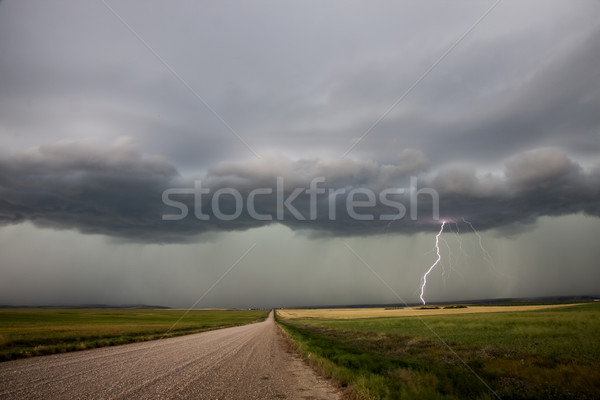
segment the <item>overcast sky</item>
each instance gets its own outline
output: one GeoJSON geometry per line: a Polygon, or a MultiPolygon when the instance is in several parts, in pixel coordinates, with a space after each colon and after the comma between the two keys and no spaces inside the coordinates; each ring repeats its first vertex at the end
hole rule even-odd
{"type": "MultiPolygon", "coordinates": [[[[299,2],[264,1],[258,2],[68,1],[32,2],[0,1],[0,304],[140,303],[190,307],[239,307],[408,302],[418,302],[422,276],[436,259],[435,235],[447,220],[440,242],[441,264],[429,275],[425,297],[430,301],[519,296],[600,294],[600,246],[600,22],[598,1],[557,1],[299,2]],[[373,220],[357,220],[343,208],[345,197],[332,200],[342,212],[334,219],[321,207],[311,220],[309,196],[303,192],[293,204],[305,221],[288,209],[279,217],[276,211],[278,178],[287,197],[320,176],[326,190],[371,190],[378,197],[383,190],[405,188],[408,196],[394,197],[408,209],[405,218],[382,219],[391,210],[377,201],[373,220]],[[257,220],[246,207],[232,220],[218,220],[211,197],[218,189],[238,191],[245,205],[253,189],[272,190],[256,196],[256,210],[271,220],[257,220]],[[191,195],[172,196],[191,211],[184,220],[163,219],[179,210],[164,203],[163,190],[192,188],[199,183],[210,191],[201,208],[210,220],[197,220],[191,195]],[[434,198],[422,195],[417,218],[410,218],[409,192],[432,189],[438,194],[440,219],[434,218],[434,198]]],[[[218,210],[231,216],[237,209],[233,196],[220,196],[218,210]]],[[[332,204],[329,191],[317,198],[320,206],[332,204]]]]}

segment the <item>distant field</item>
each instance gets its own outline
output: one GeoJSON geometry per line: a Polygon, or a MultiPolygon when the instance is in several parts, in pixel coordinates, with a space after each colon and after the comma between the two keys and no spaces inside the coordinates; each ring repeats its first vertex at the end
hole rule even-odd
{"type": "Polygon", "coordinates": [[[359,308],[337,309],[283,309],[276,312],[283,318],[307,318],[330,319],[347,319],[370,318],[395,317],[403,317],[437,315],[462,314],[482,313],[516,311],[529,311],[542,309],[580,305],[581,303],[576,304],[544,305],[521,305],[499,306],[469,306],[462,308],[449,308],[443,309],[444,305],[437,309],[421,309],[420,307],[400,308],[386,309],[388,308],[359,308]]]}
{"type": "Polygon", "coordinates": [[[359,398],[375,399],[416,398],[447,399],[476,398],[482,399],[495,398],[487,385],[502,398],[519,399],[600,399],[600,303],[588,303],[570,307],[548,307],[508,306],[506,312],[472,312],[481,309],[491,310],[498,307],[471,307],[464,309],[416,310],[425,313],[419,317],[378,317],[406,310],[374,310],[375,318],[366,318],[363,310],[354,310],[359,317],[350,320],[348,310],[301,310],[283,310],[277,312],[279,321],[307,359],[326,374],[349,386],[359,398]],[[328,318],[319,318],[313,313],[318,311],[328,318]],[[483,379],[483,384],[469,368],[483,379]],[[472,313],[459,313],[469,309],[472,313]]]}
{"type": "Polygon", "coordinates": [[[192,333],[261,321],[267,317],[269,311],[213,310],[192,310],[167,333],[176,321],[184,314],[184,310],[114,309],[0,309],[0,361],[33,356],[115,345],[192,333]]]}

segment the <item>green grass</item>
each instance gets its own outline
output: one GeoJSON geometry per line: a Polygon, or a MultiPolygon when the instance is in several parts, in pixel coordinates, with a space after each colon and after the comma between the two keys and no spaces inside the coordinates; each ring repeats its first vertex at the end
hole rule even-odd
{"type": "Polygon", "coordinates": [[[486,384],[503,399],[592,399],[600,397],[600,304],[592,303],[579,306],[533,311],[452,315],[444,316],[410,317],[340,320],[308,319],[288,319],[279,321],[304,356],[325,374],[350,387],[357,398],[384,399],[408,398],[431,399],[494,398],[486,384]],[[438,334],[453,350],[448,349],[425,324],[438,334]],[[485,384],[481,382],[469,368],[482,378],[485,384]],[[460,359],[466,362],[468,369],[460,359]]]}
{"type": "Polygon", "coordinates": [[[215,310],[192,310],[178,323],[173,328],[173,324],[181,318],[185,311],[173,310],[129,309],[0,309],[0,361],[26,357],[116,345],[198,332],[260,321],[266,318],[268,311],[215,310]]]}

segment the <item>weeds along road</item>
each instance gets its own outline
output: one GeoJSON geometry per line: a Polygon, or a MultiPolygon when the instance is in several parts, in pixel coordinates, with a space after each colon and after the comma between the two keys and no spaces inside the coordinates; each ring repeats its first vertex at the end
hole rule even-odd
{"type": "Polygon", "coordinates": [[[319,377],[295,355],[287,351],[285,341],[274,322],[272,311],[266,321],[253,324],[166,339],[64,354],[45,356],[0,363],[0,399],[228,399],[338,399],[339,395],[336,389],[328,382],[319,377]]]}

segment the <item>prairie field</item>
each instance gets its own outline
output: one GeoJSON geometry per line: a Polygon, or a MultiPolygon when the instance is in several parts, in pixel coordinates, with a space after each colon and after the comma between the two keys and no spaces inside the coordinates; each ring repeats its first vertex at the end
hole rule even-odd
{"type": "Polygon", "coordinates": [[[187,312],[183,310],[157,309],[0,309],[0,361],[47,354],[59,353],[168,337],[245,324],[263,320],[267,317],[269,311],[223,310],[194,310],[187,312]]]}
{"type": "Polygon", "coordinates": [[[550,308],[573,306],[581,305],[581,303],[573,303],[575,304],[543,305],[522,305],[500,306],[464,306],[460,307],[452,306],[433,308],[410,307],[402,308],[350,308],[328,309],[286,309],[278,310],[278,315],[283,318],[306,319],[314,318],[321,319],[348,319],[371,318],[404,317],[439,315],[464,314],[518,311],[529,311],[550,308]]]}
{"type": "Polygon", "coordinates": [[[308,310],[278,310],[277,315],[280,324],[306,359],[324,374],[335,379],[356,398],[367,399],[423,398],[434,399],[492,398],[515,399],[600,399],[600,302],[575,305],[511,306],[500,307],[490,306],[445,309],[411,310],[402,309],[308,310]]]}

